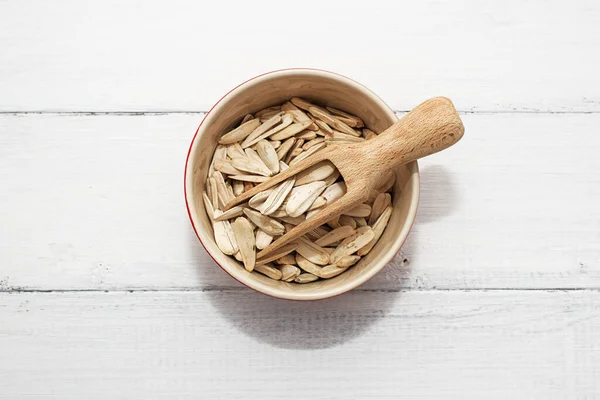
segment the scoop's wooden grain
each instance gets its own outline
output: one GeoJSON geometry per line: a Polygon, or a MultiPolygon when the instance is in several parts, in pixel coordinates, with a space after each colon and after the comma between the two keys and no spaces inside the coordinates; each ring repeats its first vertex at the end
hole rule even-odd
{"type": "Polygon", "coordinates": [[[330,160],[340,172],[347,186],[347,191],[344,196],[283,235],[258,254],[258,259],[267,256],[280,247],[300,237],[309,231],[319,226],[364,202],[384,173],[398,166],[441,151],[456,143],[464,135],[464,126],[451,101],[443,97],[435,97],[422,103],[375,138],[361,143],[353,144],[332,144],[322,150],[239,196],[227,204],[225,210],[244,202],[256,194],[269,188],[324,160],[330,160]]]}

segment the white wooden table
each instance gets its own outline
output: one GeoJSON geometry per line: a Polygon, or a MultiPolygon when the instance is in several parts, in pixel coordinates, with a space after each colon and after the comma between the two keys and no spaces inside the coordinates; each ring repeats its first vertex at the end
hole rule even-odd
{"type": "Polygon", "coordinates": [[[441,398],[600,398],[600,4],[596,0],[558,1],[361,1],[245,2],[73,0],[0,0],[0,399],[176,399],[191,398],[380,399],[426,396],[441,398]],[[274,69],[297,66],[316,67],[343,73],[370,87],[400,114],[434,94],[451,97],[464,118],[466,136],[455,148],[421,162],[422,194],[417,221],[402,251],[382,273],[359,289],[332,300],[306,303],[279,301],[255,293],[235,282],[211,261],[193,234],[184,206],[182,175],[187,147],[203,115],[225,92],[247,78],[274,69]]]}

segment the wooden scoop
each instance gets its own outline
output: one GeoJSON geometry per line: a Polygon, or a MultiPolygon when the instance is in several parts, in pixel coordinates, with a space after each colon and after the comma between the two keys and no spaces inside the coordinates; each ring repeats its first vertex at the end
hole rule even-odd
{"type": "Polygon", "coordinates": [[[343,178],[347,188],[345,195],[295,227],[257,254],[257,258],[264,258],[282,246],[293,241],[308,232],[366,201],[370,193],[377,185],[384,174],[396,167],[443,150],[456,143],[464,135],[464,126],[451,101],[444,97],[436,97],[423,102],[397,122],[373,139],[355,144],[332,144],[301,161],[275,176],[237,197],[225,206],[225,211],[236,205],[247,201],[253,196],[275,185],[324,160],[328,160],[335,165],[343,178]]]}

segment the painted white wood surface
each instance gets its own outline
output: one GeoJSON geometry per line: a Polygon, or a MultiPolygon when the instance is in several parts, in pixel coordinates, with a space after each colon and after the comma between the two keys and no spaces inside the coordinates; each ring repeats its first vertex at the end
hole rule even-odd
{"type": "Polygon", "coordinates": [[[507,399],[599,398],[600,394],[600,294],[596,291],[543,292],[535,291],[413,291],[397,293],[357,292],[330,300],[304,303],[275,300],[247,291],[112,293],[44,293],[0,294],[0,321],[11,321],[0,325],[2,352],[0,359],[0,399],[38,398],[83,399],[190,399],[194,398],[385,399],[428,397],[441,398],[507,399]]]}
{"type": "Polygon", "coordinates": [[[459,1],[441,1],[337,0],[333,1],[305,0],[301,4],[289,4],[278,1],[169,1],[65,0],[60,2],[7,0],[0,2],[0,111],[47,110],[77,111],[174,110],[205,111],[228,90],[244,80],[273,69],[296,67],[316,67],[344,73],[371,88],[397,110],[408,110],[421,100],[436,95],[450,96],[461,110],[543,111],[600,111],[600,75],[596,72],[600,61],[600,3],[595,0],[563,1],[559,0],[459,1]]]}
{"type": "MultiPolygon", "coordinates": [[[[188,145],[202,115],[120,116],[0,115],[0,178],[2,186],[0,205],[3,223],[0,232],[0,280],[5,288],[53,290],[74,289],[177,289],[239,286],[215,265],[199,243],[190,226],[183,199],[182,176],[188,145]]],[[[471,114],[463,116],[467,134],[456,147],[421,162],[422,192],[417,221],[401,253],[386,270],[364,286],[369,289],[432,288],[600,288],[600,135],[600,114],[471,114]]]]}

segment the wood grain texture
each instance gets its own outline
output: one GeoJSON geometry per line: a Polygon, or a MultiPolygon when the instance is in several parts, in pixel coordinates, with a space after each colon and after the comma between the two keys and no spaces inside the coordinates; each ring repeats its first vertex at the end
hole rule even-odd
{"type": "Polygon", "coordinates": [[[442,2],[431,0],[414,2],[374,0],[365,5],[364,1],[304,1],[302,7],[284,8],[276,0],[231,3],[176,0],[163,1],[69,0],[56,3],[33,1],[0,1],[0,110],[97,110],[189,110],[206,111],[226,92],[246,79],[274,69],[294,67],[315,67],[339,72],[355,79],[373,90],[398,111],[411,109],[420,100],[439,95],[451,97],[459,110],[600,112],[600,76],[596,70],[600,62],[598,47],[600,4],[594,0],[561,1],[555,0],[484,2],[469,0],[442,2]]]}
{"type": "MultiPolygon", "coordinates": [[[[213,263],[194,236],[185,210],[182,187],[184,162],[190,140],[202,116],[181,114],[150,116],[72,116],[52,115],[0,116],[0,221],[0,290],[137,289],[189,289],[240,286],[213,263]]],[[[600,149],[600,115],[522,114],[471,114],[461,116],[469,133],[459,145],[421,163],[421,198],[417,219],[403,249],[387,268],[361,288],[397,291],[404,288],[436,289],[511,288],[600,288],[600,274],[600,149]]]]}
{"type": "Polygon", "coordinates": [[[1,324],[0,399],[37,398],[81,399],[134,398],[156,399],[211,398],[265,398],[319,399],[347,398],[376,399],[428,396],[435,398],[595,398],[600,396],[600,294],[596,291],[547,292],[531,291],[469,292],[416,291],[399,293],[355,292],[320,302],[294,302],[274,300],[247,290],[229,291],[154,293],[41,293],[0,294],[0,320],[11,322],[1,324]]]}

